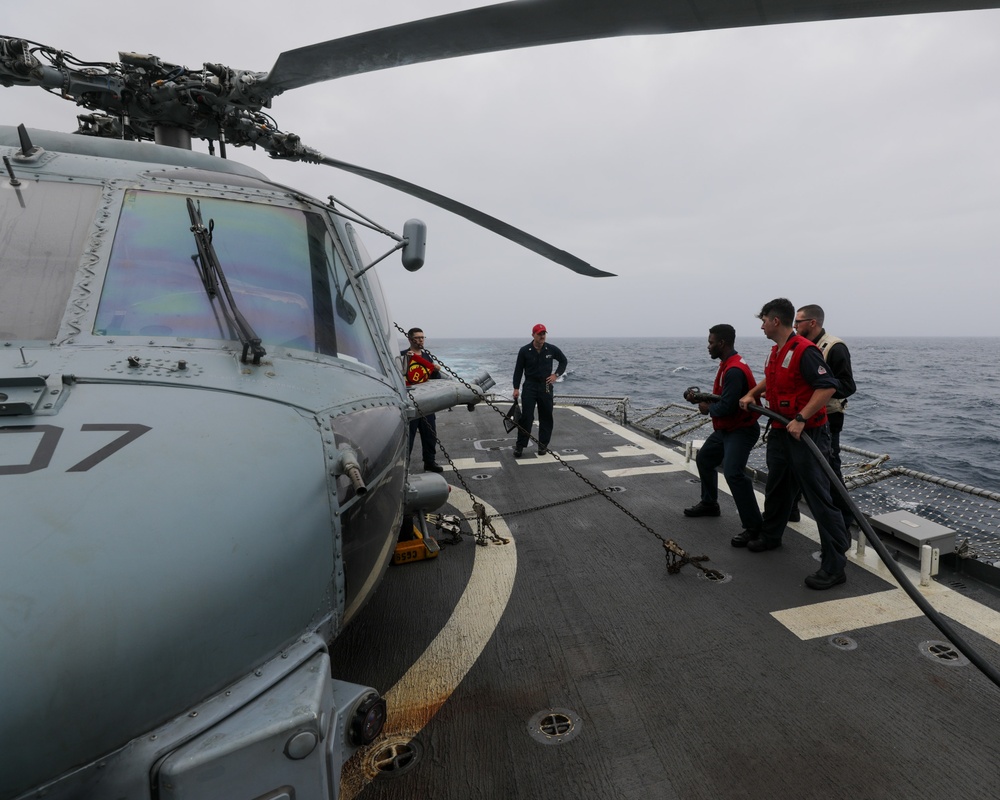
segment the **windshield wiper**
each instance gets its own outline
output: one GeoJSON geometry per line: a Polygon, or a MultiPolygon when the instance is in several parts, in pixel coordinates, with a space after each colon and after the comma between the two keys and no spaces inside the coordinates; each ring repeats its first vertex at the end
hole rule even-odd
{"type": "Polygon", "coordinates": [[[214,220],[210,220],[208,228],[203,223],[200,210],[200,202],[196,204],[193,199],[187,197],[187,207],[198,252],[194,259],[204,286],[210,298],[218,298],[220,307],[231,329],[235,331],[243,347],[241,361],[246,364],[249,351],[253,353],[253,364],[257,365],[266,352],[261,345],[261,340],[239,310],[231,292],[227,280],[212,243],[212,235],[214,231],[214,220]],[[217,291],[222,287],[222,295],[217,291]]]}

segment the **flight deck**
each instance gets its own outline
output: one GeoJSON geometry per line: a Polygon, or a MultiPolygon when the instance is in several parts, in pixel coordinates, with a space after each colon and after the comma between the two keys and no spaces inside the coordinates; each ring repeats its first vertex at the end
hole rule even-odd
{"type": "MultiPolygon", "coordinates": [[[[490,523],[477,546],[478,521],[465,519],[460,544],[431,528],[442,547],[438,557],[391,568],[379,592],[332,646],[334,676],[367,683],[385,693],[390,713],[382,737],[345,765],[342,796],[364,798],[870,798],[993,797],[1000,746],[1000,691],[950,645],[897,585],[869,547],[861,557],[852,547],[847,584],[825,591],[810,590],[802,579],[817,569],[818,537],[810,519],[788,525],[782,548],[758,554],[729,546],[740,527],[735,508],[720,479],[721,518],[684,518],[682,510],[700,498],[696,472],[678,449],[620,426],[592,410],[557,406],[551,456],[536,457],[534,444],[517,460],[500,417],[487,407],[438,414],[438,434],[455,468],[444,472],[453,489],[443,513],[469,518],[480,502],[490,523]],[[669,573],[664,539],[705,560],[669,573]]],[[[923,591],[989,662],[1000,664],[1000,616],[993,591],[970,582],[933,582],[923,591]]]]}

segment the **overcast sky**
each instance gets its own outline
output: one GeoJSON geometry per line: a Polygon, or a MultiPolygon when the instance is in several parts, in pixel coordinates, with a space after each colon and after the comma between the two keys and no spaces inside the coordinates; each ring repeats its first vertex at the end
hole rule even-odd
{"type": "MultiPolygon", "coordinates": [[[[272,162],[261,153],[231,148],[228,155],[323,199],[332,194],[398,233],[410,216],[428,223],[427,264],[415,274],[404,272],[395,254],[376,268],[401,326],[421,325],[433,337],[527,336],[538,321],[556,336],[702,336],[713,323],[729,322],[742,334],[759,335],[754,314],[773,296],[825,306],[828,329],[840,335],[1000,335],[1000,11],[985,11],[606,40],[475,56],[367,74],[296,90],[276,98],[271,111],[279,127],[334,158],[387,172],[450,196],[516,225],[619,277],[587,279],[421,201],[326,167],[272,162]]],[[[208,61],[267,72],[280,52],[327,39],[485,4],[458,0],[385,0],[142,6],[123,2],[85,3],[50,0],[39,13],[9,9],[0,35],[26,37],[95,61],[115,61],[119,50],[155,53],[165,61],[196,67],[208,61]]],[[[3,123],[74,130],[77,108],[38,89],[0,89],[3,123]]],[[[374,256],[393,244],[374,234],[363,237],[374,256]]]]}

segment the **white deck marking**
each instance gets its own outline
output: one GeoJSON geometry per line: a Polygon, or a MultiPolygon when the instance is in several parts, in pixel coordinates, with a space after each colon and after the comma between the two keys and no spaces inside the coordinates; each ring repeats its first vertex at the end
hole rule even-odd
{"type": "Polygon", "coordinates": [[[602,452],[598,454],[604,458],[609,458],[629,456],[655,456],[656,454],[646,448],[633,445],[626,445],[622,446],[616,446],[613,452],[602,452]]]}
{"type": "MultiPolygon", "coordinates": [[[[811,639],[922,616],[922,612],[901,588],[872,549],[868,547],[864,559],[860,560],[854,555],[850,557],[851,562],[877,575],[897,587],[883,592],[841,599],[773,612],[772,616],[801,639],[811,639]]],[[[939,582],[933,582],[924,588],[919,585],[919,571],[900,564],[905,574],[934,608],[942,614],[1000,645],[1000,613],[964,596],[939,582]]]]}
{"type": "MultiPolygon", "coordinates": [[[[844,598],[773,612],[772,616],[801,639],[816,638],[916,617],[922,613],[899,586],[870,544],[860,559],[854,550],[849,554],[850,562],[876,575],[897,588],[862,596],[844,598]]],[[[900,564],[907,577],[939,612],[1000,645],[1000,613],[964,596],[941,583],[933,581],[926,587],[919,587],[919,571],[900,564]]],[[[642,434],[626,429],[601,414],[579,407],[564,407],[596,424],[644,447],[675,465],[697,474],[694,462],[688,462],[683,454],[664,444],[652,442],[642,434]]],[[[814,521],[803,515],[801,522],[789,523],[789,527],[819,545],[819,534],[814,521]]],[[[758,503],[763,506],[763,493],[756,491],[758,503]]],[[[729,493],[724,481],[720,481],[719,490],[729,493]]],[[[796,576],[790,575],[789,580],[796,580],[796,576]]]]}
{"type": "MultiPolygon", "coordinates": [[[[856,541],[848,553],[849,562],[876,575],[897,588],[885,592],[846,598],[773,612],[772,616],[802,639],[815,638],[921,616],[922,612],[902,589],[869,543],[862,558],[857,556],[856,541]],[[841,628],[834,630],[833,619],[841,619],[841,628]]],[[[934,581],[927,587],[921,587],[919,570],[897,562],[909,580],[927,599],[936,610],[963,625],[1000,644],[1000,613],[962,595],[944,584],[934,581]]],[[[801,521],[787,526],[819,545],[818,529],[814,521],[803,514],[801,521]]],[[[758,492],[758,499],[762,506],[763,498],[758,492]]]]}
{"type": "MultiPolygon", "coordinates": [[[[475,458],[457,458],[453,460],[456,469],[461,470],[489,469],[502,468],[502,462],[498,461],[479,461],[475,458]]],[[[445,464],[440,465],[447,471],[453,471],[449,465],[445,464]]]]}
{"type": "MultiPolygon", "coordinates": [[[[516,544],[508,527],[501,517],[495,517],[492,522],[497,535],[509,540],[509,544],[475,547],[475,559],[468,583],[453,612],[433,641],[394,686],[384,694],[389,712],[382,734],[370,745],[359,750],[347,763],[342,774],[341,797],[347,800],[362,790],[378,773],[368,762],[368,754],[378,751],[386,741],[405,743],[414,737],[429,722],[470,670],[493,635],[510,599],[517,567],[516,544]]],[[[471,514],[473,498],[453,485],[449,500],[460,514],[471,514]]],[[[488,515],[495,515],[497,510],[476,496],[475,501],[483,504],[488,515]]]]}
{"type": "Polygon", "coordinates": [[[888,591],[825,602],[773,612],[772,616],[802,640],[831,636],[848,631],[918,617],[922,613],[901,589],[893,589],[888,591]]]}
{"type": "MultiPolygon", "coordinates": [[[[849,562],[876,575],[897,588],[885,592],[846,598],[773,612],[773,616],[803,640],[921,616],[922,612],[902,589],[869,543],[862,557],[858,558],[855,541],[848,553],[849,562]],[[833,619],[841,619],[841,628],[834,630],[833,619]]],[[[921,587],[919,570],[897,562],[909,580],[927,599],[936,610],[963,625],[1000,644],[1000,613],[964,596],[940,582],[932,581],[929,586],[921,587]]],[[[801,521],[787,526],[819,545],[818,529],[814,521],[803,514],[801,521]]],[[[758,492],[759,502],[763,503],[763,497],[758,492]]]]}
{"type": "Polygon", "coordinates": [[[1000,643],[1000,614],[955,591],[936,583],[932,583],[928,589],[938,589],[929,598],[937,610],[952,619],[959,622],[994,642],[1000,643]]]}
{"type": "Polygon", "coordinates": [[[676,465],[669,464],[665,465],[653,465],[641,467],[627,468],[603,471],[603,474],[610,478],[623,477],[627,477],[639,475],[665,473],[686,471],[684,465],[676,465]]]}
{"type": "Polygon", "coordinates": [[[571,411],[605,429],[613,432],[622,438],[632,442],[642,448],[649,454],[668,460],[672,463],[684,465],[685,461],[683,454],[678,453],[671,447],[663,443],[652,441],[646,436],[623,427],[617,423],[598,413],[582,407],[570,406],[563,406],[566,410],[571,411]]]}
{"type": "MultiPolygon", "coordinates": [[[[668,462],[663,464],[603,471],[607,477],[627,477],[639,475],[669,473],[681,471],[689,471],[696,474],[696,469],[693,462],[688,463],[684,455],[665,444],[649,440],[643,435],[624,428],[608,418],[581,407],[565,407],[569,410],[622,437],[635,443],[639,447],[627,446],[615,446],[615,452],[599,453],[603,457],[612,457],[630,455],[654,456],[668,462]]],[[[720,485],[721,490],[728,492],[728,487],[720,485]]]]}
{"type": "MultiPolygon", "coordinates": [[[[534,464],[548,464],[557,463],[555,458],[550,455],[531,457],[530,453],[519,459],[515,459],[515,463],[519,466],[528,466],[534,464]]],[[[559,458],[563,461],[577,461],[588,460],[587,456],[583,454],[569,454],[565,455],[559,454],[559,458]]]]}

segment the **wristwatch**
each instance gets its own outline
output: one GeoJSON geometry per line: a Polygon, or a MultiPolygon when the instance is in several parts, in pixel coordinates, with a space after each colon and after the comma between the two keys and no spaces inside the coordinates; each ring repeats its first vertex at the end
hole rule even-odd
{"type": "Polygon", "coordinates": [[[805,423],[806,419],[800,413],[795,415],[794,421],[800,422],[801,423],[805,423]]]}

